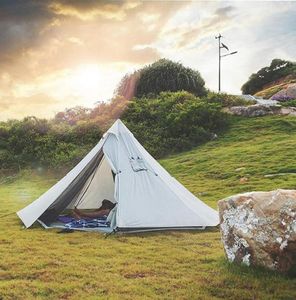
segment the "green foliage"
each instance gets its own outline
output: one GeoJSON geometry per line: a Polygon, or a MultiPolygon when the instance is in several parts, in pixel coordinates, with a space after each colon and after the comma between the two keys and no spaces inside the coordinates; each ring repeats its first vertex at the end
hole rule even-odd
{"type": "Polygon", "coordinates": [[[70,125],[74,125],[81,120],[84,120],[88,118],[91,110],[87,108],[80,106],[76,106],[76,107],[64,109],[66,110],[59,112],[55,115],[55,121],[58,123],[66,123],[70,125]]]}
{"type": "Polygon", "coordinates": [[[193,147],[212,138],[214,133],[226,127],[227,121],[226,115],[221,112],[221,106],[216,103],[209,103],[187,92],[184,91],[180,92],[163,92],[154,98],[147,98],[135,99],[130,104],[124,114],[123,119],[134,134],[153,156],[160,157],[169,153],[179,152],[193,147]]]}
{"type": "MultiPolygon", "coordinates": [[[[108,104],[101,104],[92,110],[87,112],[88,118],[85,117],[86,110],[80,107],[66,110],[65,114],[59,113],[54,120],[46,120],[30,117],[20,121],[0,122],[0,167],[5,168],[16,168],[28,166],[48,166],[52,167],[67,166],[72,166],[76,163],[97,143],[101,136],[101,128],[98,124],[111,125],[115,117],[125,109],[127,102],[119,99],[108,104]],[[102,114],[106,110],[106,115],[102,114]]],[[[226,115],[221,112],[221,103],[212,94],[207,98],[199,98],[183,90],[182,92],[162,92],[157,98],[141,98],[130,102],[124,114],[124,119],[130,128],[149,151],[158,157],[171,153],[179,152],[191,148],[212,138],[214,133],[226,127],[226,115]]],[[[227,95],[223,95],[223,106],[231,103],[227,95]]]]}
{"type": "Polygon", "coordinates": [[[286,101],[281,103],[281,106],[288,107],[296,107],[296,99],[294,99],[292,100],[286,101]]]}
{"type": "Polygon", "coordinates": [[[197,96],[202,96],[206,94],[205,83],[198,71],[186,68],[181,64],[166,59],[162,59],[150,65],[145,67],[139,71],[140,73],[138,81],[136,85],[136,91],[135,96],[139,98],[149,96],[150,94],[155,96],[161,92],[166,91],[170,91],[172,92],[184,90],[189,92],[197,96]]]}
{"type": "Polygon", "coordinates": [[[116,96],[106,103],[102,101],[97,103],[93,109],[89,109],[81,106],[77,106],[72,108],[65,109],[65,110],[57,113],[51,123],[58,124],[63,124],[72,126],[90,123],[95,125],[106,131],[116,119],[120,118],[122,113],[125,109],[129,102],[127,99],[122,96],[116,96]]]}
{"type": "MultiPolygon", "coordinates": [[[[296,299],[296,278],[291,278],[261,269],[226,263],[219,229],[187,232],[166,232],[124,235],[112,235],[106,239],[104,235],[90,232],[75,232],[71,234],[57,234],[57,230],[45,230],[37,224],[33,229],[23,230],[22,225],[15,212],[32,202],[64,175],[60,173],[45,172],[41,174],[22,172],[18,179],[0,186],[0,215],[11,213],[8,217],[0,218],[0,254],[1,258],[0,281],[0,299],[157,299],[194,299],[211,300],[215,299],[242,300],[257,299],[280,300],[296,299]]],[[[179,154],[161,161],[171,174],[197,196],[216,209],[218,200],[231,194],[254,190],[268,190],[280,188],[296,189],[296,174],[267,178],[263,175],[286,170],[295,170],[296,117],[269,116],[254,118],[233,118],[228,131],[215,140],[200,146],[189,152],[179,154]],[[241,177],[247,177],[248,181],[243,184],[239,182],[241,177]]]]}
{"type": "Polygon", "coordinates": [[[256,73],[254,73],[250,76],[248,81],[243,85],[241,89],[244,94],[254,94],[259,91],[263,89],[264,85],[280,79],[283,77],[290,75],[296,78],[296,63],[279,59],[273,59],[270,66],[262,68],[256,73]]]}
{"type": "Polygon", "coordinates": [[[60,164],[67,165],[77,162],[91,147],[95,145],[101,136],[100,128],[95,123],[79,122],[74,127],[64,123],[56,124],[47,120],[39,119],[32,117],[28,117],[20,121],[14,120],[6,123],[2,122],[0,126],[0,164],[1,168],[8,168],[29,166],[59,166],[60,164]]]}
{"type": "Polygon", "coordinates": [[[256,104],[256,101],[249,100],[245,100],[238,96],[226,94],[227,93],[221,93],[209,92],[206,97],[201,98],[205,101],[209,103],[215,103],[219,104],[223,107],[242,106],[246,106],[254,104],[256,104]]]}

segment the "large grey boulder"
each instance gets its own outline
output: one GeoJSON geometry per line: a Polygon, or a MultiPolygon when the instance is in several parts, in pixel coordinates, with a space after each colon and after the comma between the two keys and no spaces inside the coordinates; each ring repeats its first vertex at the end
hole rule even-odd
{"type": "Polygon", "coordinates": [[[225,253],[229,261],[251,265],[261,266],[284,273],[295,270],[296,264],[296,190],[283,190],[279,189],[271,192],[253,192],[232,196],[218,202],[220,219],[220,226],[225,253]]]}

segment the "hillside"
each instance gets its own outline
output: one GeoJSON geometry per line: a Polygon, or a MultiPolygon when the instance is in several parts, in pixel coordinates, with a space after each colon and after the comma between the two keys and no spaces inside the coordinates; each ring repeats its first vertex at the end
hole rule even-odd
{"type": "Polygon", "coordinates": [[[269,99],[270,98],[277,93],[281,91],[285,91],[291,85],[296,83],[296,75],[289,75],[287,76],[286,76],[270,83],[264,86],[262,90],[254,94],[254,96],[261,97],[265,99],[269,99]]]}
{"type": "Polygon", "coordinates": [[[204,200],[210,201],[215,208],[217,200],[235,193],[243,192],[253,190],[269,190],[280,187],[283,188],[296,188],[296,151],[295,147],[296,141],[296,118],[292,117],[261,117],[257,118],[251,118],[233,119],[231,129],[216,140],[201,146],[192,151],[175,156],[163,161],[163,165],[179,180],[204,200]],[[287,173],[287,175],[280,175],[272,177],[263,177],[267,174],[287,173]],[[239,181],[245,181],[243,184],[239,181]]]}
{"type": "MultiPolygon", "coordinates": [[[[270,64],[270,65],[262,68],[255,73],[252,73],[247,81],[243,85],[241,88],[243,94],[249,94],[264,97],[262,98],[268,99],[275,94],[280,91],[287,88],[288,83],[295,83],[296,77],[296,64],[295,62],[279,59],[273,59],[270,64]]],[[[273,99],[276,100],[283,100],[281,99],[273,99]]],[[[296,91],[294,95],[296,96],[296,91]]]]}
{"type": "MultiPolygon", "coordinates": [[[[106,239],[101,234],[75,232],[67,235],[59,234],[54,230],[47,231],[37,226],[29,230],[22,230],[20,220],[14,214],[0,219],[0,256],[0,299],[81,299],[86,293],[90,299],[106,298],[113,299],[259,299],[296,299],[296,280],[258,269],[226,264],[218,230],[209,230],[198,232],[174,232],[117,236],[112,236],[106,239]]],[[[214,140],[188,152],[169,157],[161,162],[172,174],[194,193],[210,205],[216,208],[217,200],[235,193],[253,190],[269,190],[277,188],[296,188],[296,118],[275,116],[247,119],[234,117],[229,131],[214,140]],[[264,176],[278,173],[282,175],[264,176]]],[[[63,174],[56,174],[39,170],[39,174],[31,171],[23,172],[14,180],[0,184],[0,215],[7,214],[24,207],[53,184],[63,174]]]]}

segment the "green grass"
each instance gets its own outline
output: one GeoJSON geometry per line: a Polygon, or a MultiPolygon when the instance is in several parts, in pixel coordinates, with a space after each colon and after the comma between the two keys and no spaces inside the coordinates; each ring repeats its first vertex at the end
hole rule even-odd
{"type": "Polygon", "coordinates": [[[292,99],[294,100],[289,100],[282,103],[281,102],[281,106],[288,107],[296,107],[296,99],[292,99]]]}
{"type": "Polygon", "coordinates": [[[281,82],[256,93],[255,92],[255,96],[262,97],[265,99],[269,99],[270,98],[275,94],[281,90],[287,87],[288,84],[291,84],[296,82],[296,79],[292,78],[286,78],[285,80],[284,78],[282,82],[281,82]]]}
{"type": "Polygon", "coordinates": [[[262,97],[265,99],[269,99],[270,98],[275,94],[284,88],[284,84],[279,84],[274,86],[273,86],[256,93],[255,96],[262,97]]]}
{"type": "Polygon", "coordinates": [[[217,200],[231,195],[235,193],[245,192],[253,190],[271,190],[277,188],[296,188],[296,118],[292,117],[284,117],[278,116],[274,117],[233,119],[230,130],[217,139],[189,152],[170,157],[169,159],[162,161],[163,166],[168,169],[171,173],[194,193],[214,207],[216,207],[217,200]],[[277,173],[292,173],[285,176],[267,178],[263,175],[273,174],[277,173]],[[239,180],[244,177],[247,178],[247,182],[243,184],[239,180]]]}
{"type": "MultiPolygon", "coordinates": [[[[0,219],[0,299],[144,299],[278,299],[287,300],[296,298],[296,280],[268,271],[229,264],[225,260],[219,232],[215,229],[198,232],[173,232],[112,236],[106,239],[101,234],[76,232],[69,234],[58,234],[56,230],[45,230],[36,225],[32,229],[24,230],[19,219],[14,214],[0,219]]],[[[288,117],[264,117],[247,119],[233,119],[230,130],[215,140],[188,152],[167,158],[161,162],[173,175],[209,205],[216,207],[217,200],[235,193],[256,190],[269,190],[277,188],[296,188],[296,118],[288,117]],[[284,176],[278,176],[267,178],[263,175],[276,173],[290,173],[284,176]],[[249,178],[244,184],[239,181],[242,177],[249,178]]],[[[18,177],[0,185],[0,215],[16,211],[31,202],[54,183],[58,179],[51,173],[22,172],[18,177]]]]}

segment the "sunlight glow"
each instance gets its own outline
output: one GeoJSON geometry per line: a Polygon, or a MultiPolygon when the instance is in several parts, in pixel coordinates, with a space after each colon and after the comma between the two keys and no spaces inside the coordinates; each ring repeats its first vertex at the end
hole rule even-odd
{"type": "Polygon", "coordinates": [[[94,98],[98,97],[100,88],[100,84],[102,81],[102,73],[97,65],[93,64],[88,64],[86,65],[81,65],[69,74],[69,76],[66,80],[68,84],[68,88],[71,89],[74,95],[79,97],[86,98],[94,98]]]}

